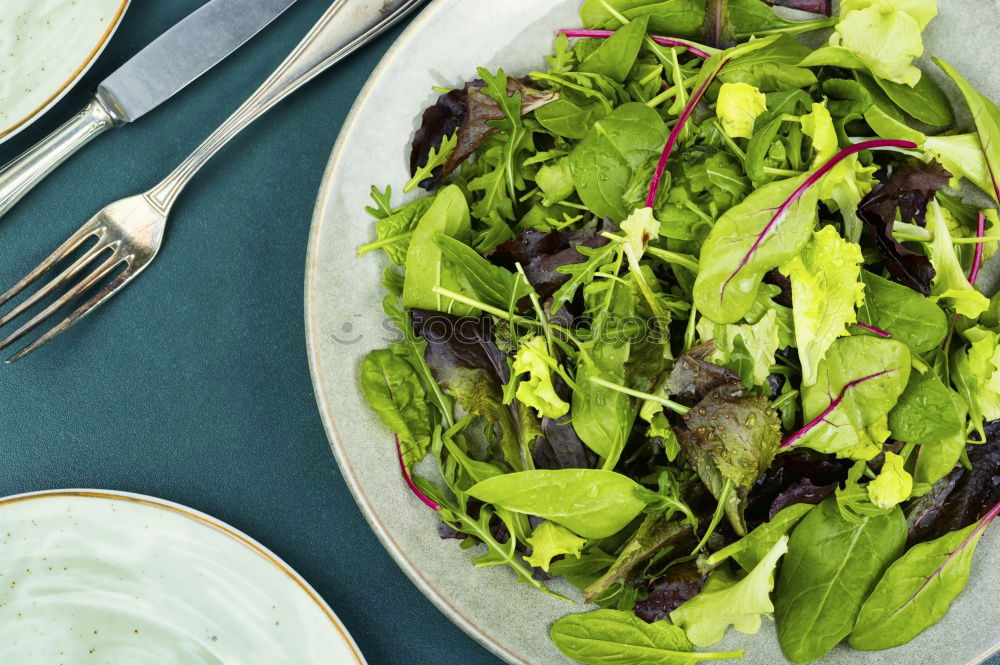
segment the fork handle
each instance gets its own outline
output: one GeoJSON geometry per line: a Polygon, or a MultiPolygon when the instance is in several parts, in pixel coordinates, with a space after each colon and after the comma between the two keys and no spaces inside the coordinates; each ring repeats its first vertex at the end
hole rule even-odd
{"type": "Polygon", "coordinates": [[[144,195],[151,203],[166,215],[182,190],[201,167],[235,136],[276,104],[340,60],[387,29],[421,4],[425,0],[336,0],[289,56],[262,85],[222,125],[164,180],[144,195]]]}
{"type": "Polygon", "coordinates": [[[53,170],[82,147],[99,135],[116,125],[114,117],[93,97],[88,104],[72,118],[40,142],[0,169],[0,217],[10,210],[19,200],[53,170]]]}

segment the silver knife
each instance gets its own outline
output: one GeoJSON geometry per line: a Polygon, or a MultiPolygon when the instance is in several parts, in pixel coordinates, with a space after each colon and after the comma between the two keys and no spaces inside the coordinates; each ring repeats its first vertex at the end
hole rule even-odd
{"type": "Polygon", "coordinates": [[[211,0],[180,21],[133,57],[98,86],[96,94],[79,113],[45,139],[0,169],[0,217],[49,173],[88,142],[109,129],[134,121],[160,105],[240,47],[293,4],[297,0],[211,0]]]}

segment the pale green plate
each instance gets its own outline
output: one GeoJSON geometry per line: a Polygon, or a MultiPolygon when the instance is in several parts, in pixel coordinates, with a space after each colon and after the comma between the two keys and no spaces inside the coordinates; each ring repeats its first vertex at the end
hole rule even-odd
{"type": "MultiPolygon", "coordinates": [[[[360,96],[334,150],[319,194],[310,241],[305,287],[307,337],[313,378],[319,405],[332,447],[345,477],[370,524],[407,575],[445,613],[483,645],[508,662],[523,665],[568,665],[548,639],[549,624],[566,613],[591,609],[581,604],[570,606],[519,583],[502,566],[475,570],[470,562],[477,551],[461,550],[455,542],[438,540],[435,515],[409,493],[400,477],[391,437],[361,396],[357,368],[364,353],[396,339],[381,309],[380,276],[386,264],[381,256],[356,257],[356,247],[373,239],[372,221],[364,212],[371,184],[394,186],[396,204],[400,204],[411,137],[423,109],[437,98],[432,86],[454,87],[475,76],[476,65],[520,75],[542,67],[557,28],[578,26],[577,1],[509,0],[499,1],[437,0],[416,19],[385,57],[360,96]]],[[[945,619],[906,646],[886,652],[863,653],[840,646],[820,662],[830,665],[891,665],[910,664],[961,665],[978,662],[1000,648],[1000,610],[997,602],[1000,532],[995,526],[979,546],[971,581],[945,619]]],[[[941,0],[941,14],[927,30],[928,53],[946,57],[986,94],[1000,100],[1000,79],[992,50],[1000,25],[994,0],[941,0]]],[[[746,665],[772,665],[785,662],[770,624],[754,637],[730,632],[721,649],[744,648],[746,665]]],[[[566,585],[556,590],[580,598],[566,585]]]]}

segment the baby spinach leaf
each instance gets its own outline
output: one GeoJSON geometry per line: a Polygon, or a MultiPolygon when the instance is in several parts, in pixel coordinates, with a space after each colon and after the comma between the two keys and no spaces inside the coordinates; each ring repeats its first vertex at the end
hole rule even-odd
{"type": "Polygon", "coordinates": [[[493,265],[467,244],[445,234],[438,234],[435,239],[445,264],[464,279],[471,288],[470,296],[505,311],[515,306],[523,298],[534,291],[529,284],[519,275],[498,266],[493,265]]]}
{"type": "Polygon", "coordinates": [[[406,269],[402,300],[405,307],[428,309],[460,315],[473,313],[473,307],[445,298],[433,291],[434,287],[442,287],[460,293],[462,285],[457,276],[444,267],[441,251],[436,241],[437,236],[443,234],[464,242],[470,240],[471,230],[469,208],[464,194],[455,184],[441,190],[417,224],[410,241],[406,256],[406,269]]]}
{"type": "Polygon", "coordinates": [[[611,471],[594,469],[567,469],[563,470],[534,470],[517,472],[487,479],[468,489],[469,495],[482,501],[514,512],[538,516],[561,525],[586,538],[598,539],[612,536],[630,523],[647,505],[636,496],[636,489],[642,487],[628,477],[611,471]]]}
{"type": "Polygon", "coordinates": [[[818,82],[815,76],[809,69],[796,66],[811,50],[791,36],[783,36],[769,46],[749,54],[730,63],[720,72],[718,79],[726,83],[745,83],[753,86],[764,92],[774,92],[780,90],[805,88],[818,82]]]}
{"type": "Polygon", "coordinates": [[[927,442],[920,446],[913,475],[915,482],[933,485],[948,474],[959,462],[965,450],[967,439],[965,429],[965,424],[968,413],[968,408],[964,400],[954,391],[949,389],[948,393],[952,400],[955,412],[963,425],[947,437],[934,442],[927,442]]]}
{"type": "Polygon", "coordinates": [[[794,663],[804,663],[821,657],[851,633],[864,600],[890,563],[902,553],[906,538],[906,521],[899,507],[882,516],[862,518],[859,523],[848,522],[840,514],[835,498],[830,496],[816,509],[809,512],[792,532],[788,555],[783,563],[776,588],[775,616],[779,641],[786,656],[794,663]]]}
{"type": "Polygon", "coordinates": [[[712,572],[701,592],[672,612],[670,616],[672,622],[683,629],[693,644],[700,647],[708,646],[721,640],[729,626],[742,633],[756,634],[761,628],[761,615],[775,610],[769,595],[774,585],[775,571],[778,561],[788,550],[789,536],[782,535],[749,573],[741,579],[737,579],[727,568],[719,568],[712,572]]]}
{"type": "Polygon", "coordinates": [[[576,384],[572,398],[572,424],[575,431],[588,447],[605,460],[605,468],[613,468],[624,447],[637,413],[637,409],[628,395],[593,382],[590,378],[595,377],[621,386],[625,380],[626,363],[630,353],[630,347],[627,343],[597,342],[591,349],[588,358],[582,358],[577,367],[576,384]]]}
{"type": "Polygon", "coordinates": [[[923,74],[914,87],[880,78],[875,79],[877,83],[893,102],[909,115],[926,124],[938,127],[945,127],[953,125],[955,120],[951,105],[947,96],[931,76],[923,74]]]}
{"type": "Polygon", "coordinates": [[[619,29],[609,38],[601,41],[600,45],[590,55],[585,58],[578,68],[579,71],[604,75],[619,83],[624,82],[635,62],[646,36],[650,16],[646,15],[631,21],[619,29]]]}
{"type": "Polygon", "coordinates": [[[798,254],[810,239],[817,219],[818,188],[809,188],[786,209],[776,214],[776,209],[786,203],[799,188],[807,182],[808,174],[795,178],[777,181],[762,186],[720,217],[712,228],[701,249],[698,274],[694,288],[694,303],[700,312],[717,323],[733,323],[741,319],[753,305],[764,274],[798,254]]]}
{"type": "Polygon", "coordinates": [[[769,521],[759,526],[739,540],[713,553],[707,560],[708,565],[718,564],[730,557],[739,564],[742,569],[749,573],[761,562],[783,536],[787,535],[815,506],[808,503],[796,503],[780,511],[769,521]]]}
{"type": "Polygon", "coordinates": [[[564,527],[550,521],[543,521],[536,527],[526,542],[532,548],[531,555],[525,558],[525,562],[531,566],[540,568],[548,573],[552,558],[562,555],[567,555],[579,558],[583,547],[588,541],[576,535],[564,527]]]}
{"type": "Polygon", "coordinates": [[[624,194],[637,170],[659,153],[667,137],[666,127],[656,111],[641,103],[627,103],[616,108],[612,113],[597,121],[584,139],[578,143],[568,157],[577,191],[582,201],[593,214],[621,221],[631,212],[624,198],[624,194]]]}
{"type": "Polygon", "coordinates": [[[852,647],[863,650],[878,650],[891,648],[907,643],[944,616],[952,602],[967,584],[975,550],[985,530],[1000,511],[999,503],[982,520],[961,530],[950,533],[935,540],[917,545],[890,566],[862,608],[849,642],[852,647]]]}
{"type": "Polygon", "coordinates": [[[782,447],[801,445],[826,453],[839,453],[859,444],[866,435],[865,429],[889,413],[906,387],[910,372],[910,353],[905,345],[895,340],[868,336],[850,336],[837,339],[832,345],[818,367],[817,383],[803,390],[803,410],[807,425],[782,441],[782,447]]]}
{"type": "Polygon", "coordinates": [[[609,8],[631,20],[643,16],[649,16],[648,28],[651,32],[662,33],[682,37],[694,37],[698,35],[705,20],[705,0],[587,0],[582,6],[580,12],[583,26],[612,28],[622,25],[609,8]]]}
{"type": "Polygon", "coordinates": [[[742,657],[743,651],[727,652],[696,652],[681,628],[664,622],[648,624],[628,612],[613,610],[597,610],[591,612],[569,615],[557,621],[552,627],[550,635],[554,643],[565,656],[586,665],[620,665],[625,662],[634,665],[684,665],[705,660],[722,660],[742,657]]]}
{"type": "Polygon", "coordinates": [[[534,116],[537,121],[545,128],[557,136],[577,140],[583,139],[591,129],[595,123],[606,115],[607,111],[603,105],[598,102],[593,102],[586,104],[578,104],[565,98],[561,98],[536,110],[534,116]]]}
{"type": "Polygon", "coordinates": [[[410,467],[425,456],[430,446],[432,427],[432,419],[425,391],[417,373],[405,358],[387,349],[371,351],[364,359],[361,368],[361,382],[363,393],[384,424],[399,436],[400,446],[406,467],[410,467]]]}
{"type": "Polygon", "coordinates": [[[799,255],[780,266],[779,270],[791,279],[793,310],[796,344],[802,366],[804,386],[812,386],[818,378],[818,364],[834,341],[847,333],[847,325],[857,320],[855,308],[864,302],[863,284],[859,280],[860,268],[863,258],[858,244],[844,240],[833,226],[826,226],[815,233],[799,255]]]}
{"type": "Polygon", "coordinates": [[[888,332],[892,338],[906,343],[913,353],[920,354],[937,348],[947,335],[948,322],[943,310],[930,299],[911,288],[895,283],[863,270],[861,276],[865,289],[865,303],[858,311],[859,321],[888,332]]]}
{"type": "Polygon", "coordinates": [[[915,372],[911,374],[909,382],[896,405],[890,413],[888,425],[895,439],[906,442],[933,444],[958,435],[964,435],[965,423],[965,414],[960,412],[956,405],[957,397],[941,380],[934,371],[928,371],[923,374],[915,372]]]}

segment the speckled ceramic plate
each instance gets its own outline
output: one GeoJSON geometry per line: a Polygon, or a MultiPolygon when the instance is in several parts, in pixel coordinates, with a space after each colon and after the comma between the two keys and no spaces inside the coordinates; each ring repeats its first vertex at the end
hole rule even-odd
{"type": "Polygon", "coordinates": [[[89,490],[61,490],[0,498],[0,663],[27,665],[225,665],[260,663],[271,665],[364,665],[362,655],[334,613],[307,583],[276,556],[254,540],[208,515],[173,503],[139,495],[89,490]]]}
{"type": "Polygon", "coordinates": [[[91,66],[106,46],[119,24],[131,0],[3,0],[0,4],[0,143],[27,127],[61,98],[91,66]]]}
{"type": "MultiPolygon", "coordinates": [[[[399,565],[431,600],[468,633],[507,662],[520,665],[566,665],[570,663],[551,645],[547,634],[550,623],[568,612],[590,609],[583,605],[569,606],[516,581],[503,566],[475,569],[469,561],[477,553],[437,538],[435,515],[409,494],[399,476],[390,435],[361,396],[357,369],[364,354],[393,340],[392,326],[382,314],[379,281],[386,264],[379,254],[357,259],[356,248],[372,238],[372,221],[364,212],[371,185],[392,183],[399,204],[399,185],[407,180],[408,147],[422,110],[437,97],[431,86],[455,87],[474,75],[476,65],[520,75],[543,66],[556,28],[579,26],[578,0],[506,0],[499,2],[436,0],[408,28],[375,71],[352,111],[331,158],[318,199],[310,240],[305,285],[307,339],[314,385],[325,426],[341,469],[367,519],[399,565]]],[[[960,665],[979,662],[1000,649],[1000,608],[996,599],[1000,566],[1000,529],[992,529],[979,547],[970,583],[943,621],[904,647],[885,652],[863,653],[840,646],[820,662],[830,665],[897,665],[905,663],[960,665]]],[[[941,13],[925,34],[928,53],[946,57],[986,94],[1000,100],[1000,77],[994,64],[993,44],[1000,27],[998,0],[941,0],[941,13]]],[[[745,665],[772,665],[785,662],[771,625],[752,637],[731,631],[721,649],[745,648],[745,665]]],[[[557,589],[579,599],[567,585],[557,589]]]]}

